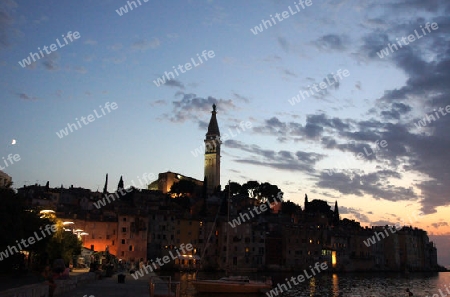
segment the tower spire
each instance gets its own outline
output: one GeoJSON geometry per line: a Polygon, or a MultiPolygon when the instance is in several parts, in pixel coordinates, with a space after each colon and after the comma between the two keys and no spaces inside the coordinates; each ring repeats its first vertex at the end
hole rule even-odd
{"type": "Polygon", "coordinates": [[[119,181],[117,191],[120,191],[120,189],[124,189],[124,186],[123,177],[121,176],[119,181]]]}
{"type": "Polygon", "coordinates": [[[207,194],[211,194],[217,189],[220,184],[220,148],[221,144],[220,137],[220,132],[216,116],[217,112],[215,103],[212,107],[211,117],[205,139],[205,156],[204,173],[204,177],[207,181],[207,194]]]}
{"type": "Polygon", "coordinates": [[[209,125],[208,126],[208,130],[206,136],[219,136],[220,138],[220,133],[217,121],[216,115],[217,113],[215,104],[213,104],[213,111],[211,112],[212,114],[209,125]]]}
{"type": "Polygon", "coordinates": [[[336,199],[335,204],[333,218],[333,223],[336,227],[339,223],[340,219],[339,213],[337,200],[336,199]]]}
{"type": "Polygon", "coordinates": [[[108,180],[108,174],[107,172],[106,177],[105,184],[103,190],[103,194],[107,194],[108,180]]]}

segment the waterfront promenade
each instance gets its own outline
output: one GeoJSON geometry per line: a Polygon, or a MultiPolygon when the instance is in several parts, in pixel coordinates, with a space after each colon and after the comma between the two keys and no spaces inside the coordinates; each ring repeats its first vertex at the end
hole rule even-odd
{"type": "Polygon", "coordinates": [[[104,277],[100,280],[96,280],[88,283],[83,284],[71,291],[64,293],[64,297],[84,297],[82,296],[91,297],[89,296],[100,297],[106,296],[111,297],[149,297],[149,281],[150,275],[135,280],[129,273],[126,272],[125,283],[118,283],[118,278],[116,273],[111,277],[104,277]]]}
{"type": "MultiPolygon", "coordinates": [[[[63,296],[66,297],[100,297],[104,296],[121,297],[149,297],[149,282],[150,276],[156,275],[151,273],[136,280],[129,273],[125,273],[125,283],[118,283],[118,278],[116,273],[111,277],[102,277],[102,279],[93,279],[96,277],[91,273],[87,273],[88,269],[75,271],[70,273],[70,278],[65,281],[60,280],[56,281],[57,286],[64,286],[56,288],[55,297],[63,296]]],[[[37,276],[29,275],[27,277],[19,278],[0,278],[0,284],[4,285],[0,287],[0,296],[42,296],[42,292],[48,292],[48,285],[41,281],[39,281],[37,276]]]]}

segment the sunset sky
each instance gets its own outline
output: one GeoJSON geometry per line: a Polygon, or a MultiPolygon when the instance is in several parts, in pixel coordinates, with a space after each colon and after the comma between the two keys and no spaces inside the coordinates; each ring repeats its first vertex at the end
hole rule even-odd
{"type": "Polygon", "coordinates": [[[71,186],[102,190],[105,174],[109,173],[110,191],[114,190],[122,174],[126,185],[143,177],[170,170],[203,180],[203,156],[194,153],[203,143],[213,104],[217,105],[217,117],[222,136],[229,134],[222,147],[222,186],[229,180],[242,183],[251,180],[276,184],[283,190],[285,198],[303,205],[304,196],[339,203],[341,216],[359,221],[365,226],[404,223],[424,229],[437,244],[440,264],[450,265],[450,196],[450,29],[450,2],[446,0],[402,0],[382,1],[331,0],[303,2],[287,0],[243,1],[232,0],[144,1],[104,0],[48,1],[44,4],[36,1],[4,0],[0,2],[0,91],[2,95],[0,114],[0,169],[13,177],[14,187],[50,181],[50,187],[71,186]],[[9,154],[21,156],[19,161],[7,160],[9,154]],[[60,131],[68,128],[66,137],[60,131]]]}

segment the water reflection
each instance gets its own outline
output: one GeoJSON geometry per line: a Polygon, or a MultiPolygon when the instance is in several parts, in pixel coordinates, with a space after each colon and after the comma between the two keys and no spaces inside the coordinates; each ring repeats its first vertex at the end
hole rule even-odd
{"type": "MultiPolygon", "coordinates": [[[[345,274],[321,274],[302,283],[296,286],[293,285],[288,291],[272,296],[283,297],[315,297],[319,296],[323,297],[327,296],[338,297],[354,297],[409,296],[407,289],[415,296],[431,297],[435,294],[440,297],[450,297],[450,273],[416,273],[407,275],[392,273],[347,273],[345,274]]],[[[176,281],[181,281],[181,287],[182,297],[206,297],[221,296],[248,297],[259,296],[248,294],[196,294],[192,281],[196,277],[195,273],[176,273],[167,275],[172,275],[176,281]]],[[[283,284],[293,276],[297,276],[298,273],[285,273],[271,273],[274,288],[279,284],[283,284]]],[[[197,276],[201,279],[207,278],[212,279],[223,277],[223,273],[211,273],[199,272],[197,276]]],[[[262,279],[263,274],[249,274],[250,279],[262,279]]],[[[268,296],[264,294],[260,296],[268,296]]]]}
{"type": "Polygon", "coordinates": [[[339,278],[337,274],[333,274],[332,276],[333,290],[333,294],[335,295],[339,295],[339,278]]]}

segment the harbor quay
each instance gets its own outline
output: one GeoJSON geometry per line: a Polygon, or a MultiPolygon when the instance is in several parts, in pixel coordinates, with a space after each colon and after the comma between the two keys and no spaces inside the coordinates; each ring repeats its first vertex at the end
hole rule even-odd
{"type": "Polygon", "coordinates": [[[103,296],[114,297],[149,297],[149,280],[151,273],[147,277],[143,277],[136,280],[132,278],[129,273],[125,273],[125,282],[119,284],[117,274],[115,274],[111,277],[103,277],[102,279],[83,284],[71,291],[64,293],[64,297],[81,297],[85,296],[87,297],[91,296],[99,297],[103,296]]]}

